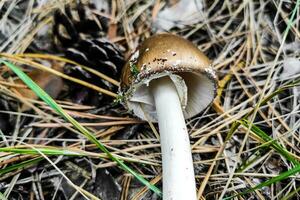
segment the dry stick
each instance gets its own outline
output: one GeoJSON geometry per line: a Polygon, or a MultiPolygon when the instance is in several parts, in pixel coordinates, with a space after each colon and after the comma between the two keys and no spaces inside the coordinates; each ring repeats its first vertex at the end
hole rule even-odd
{"type": "Polygon", "coordinates": [[[19,162],[26,160],[29,160],[31,158],[38,157],[34,155],[18,155],[15,157],[11,157],[10,153],[1,153],[0,158],[3,158],[5,154],[6,155],[7,155],[10,157],[6,159],[2,159],[2,161],[0,163],[0,167],[2,167],[2,166],[14,163],[19,162]]]}
{"type": "MultiPolygon", "coordinates": [[[[100,119],[113,120],[134,121],[141,121],[134,118],[124,117],[116,117],[109,115],[99,115],[90,113],[74,111],[73,110],[69,110],[65,109],[66,113],[67,113],[72,116],[88,119],[100,119]]],[[[51,111],[50,107],[44,107],[50,110],[51,111]]],[[[62,105],[61,107],[63,107],[62,105]]]]}
{"type": "Polygon", "coordinates": [[[66,109],[68,105],[69,107],[67,108],[72,108],[72,110],[88,110],[96,108],[94,107],[96,106],[84,105],[80,104],[64,100],[56,100],[58,104],[59,102],[60,106],[65,106],[66,109]]]}
{"type": "Polygon", "coordinates": [[[117,120],[132,121],[136,121],[136,119],[124,117],[117,117],[106,115],[99,115],[90,113],[82,112],[73,111],[69,110],[65,110],[66,112],[72,116],[81,117],[79,118],[94,119],[104,119],[109,120],[107,119],[113,120],[117,120]]]}
{"type": "Polygon", "coordinates": [[[124,182],[121,195],[121,200],[127,200],[128,198],[128,193],[132,178],[131,176],[126,176],[125,174],[124,181],[124,182]]]}
{"type": "Polygon", "coordinates": [[[283,38],[283,39],[277,53],[272,66],[269,73],[266,81],[259,99],[258,102],[255,107],[249,124],[249,128],[248,128],[237,156],[237,162],[235,162],[233,167],[232,172],[229,177],[227,182],[219,198],[221,200],[224,196],[233,177],[238,164],[238,160],[241,156],[243,150],[245,146],[251,129],[257,113],[259,109],[261,103],[264,97],[266,91],[268,87],[273,73],[278,60],[285,42],[286,38],[290,28],[291,25],[292,27],[293,19],[296,10],[299,6],[300,2],[300,0],[297,0],[297,3],[293,11],[293,12],[292,16],[284,33],[283,38]]]}
{"type": "Polygon", "coordinates": [[[27,86],[20,84],[11,83],[6,81],[0,81],[0,84],[6,86],[16,88],[20,88],[24,89],[29,88],[27,86]]]}
{"type": "Polygon", "coordinates": [[[129,152],[134,151],[132,152],[136,151],[141,152],[142,150],[149,149],[156,148],[160,147],[160,144],[143,144],[145,145],[141,145],[129,147],[124,149],[123,151],[125,152],[129,152]]]}
{"type": "Polygon", "coordinates": [[[94,134],[96,138],[102,139],[102,138],[110,136],[116,133],[116,132],[125,128],[124,126],[111,126],[110,128],[99,131],[94,134]]]}
{"type": "MultiPolygon", "coordinates": [[[[71,109],[72,111],[81,110],[90,110],[96,108],[93,106],[84,105],[73,103],[75,104],[70,104],[70,103],[59,100],[57,100],[57,103],[64,109],[71,109]]],[[[50,109],[50,107],[44,102],[43,101],[31,100],[33,102],[42,105],[40,106],[46,109],[50,109]]]]}
{"type": "MultiPolygon", "coordinates": [[[[271,174],[255,173],[234,173],[235,176],[245,176],[250,177],[267,178],[272,178],[278,176],[277,174],[271,174]]],[[[227,176],[231,175],[229,174],[231,173],[223,173],[219,174],[214,174],[210,176],[214,179],[219,178],[223,178],[227,180],[227,176]]],[[[290,178],[292,178],[296,180],[299,180],[300,179],[299,176],[293,175],[295,176],[290,176],[290,178]]],[[[204,178],[204,175],[197,175],[196,178],[201,179],[199,178],[204,178]]]]}

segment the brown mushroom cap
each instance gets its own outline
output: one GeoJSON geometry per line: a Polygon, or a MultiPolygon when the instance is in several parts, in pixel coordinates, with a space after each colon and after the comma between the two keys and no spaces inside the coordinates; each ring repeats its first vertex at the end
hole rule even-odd
{"type": "Polygon", "coordinates": [[[149,91],[149,82],[164,76],[170,76],[175,85],[181,101],[185,118],[193,117],[207,107],[214,99],[216,92],[216,77],[210,61],[197,47],[187,40],[175,35],[166,33],[153,36],[145,40],[138,49],[131,57],[124,67],[121,79],[121,89],[125,97],[125,105],[138,116],[143,119],[147,119],[152,121],[156,121],[156,113],[153,98],[149,91]],[[146,110],[147,116],[145,115],[146,110]]]}

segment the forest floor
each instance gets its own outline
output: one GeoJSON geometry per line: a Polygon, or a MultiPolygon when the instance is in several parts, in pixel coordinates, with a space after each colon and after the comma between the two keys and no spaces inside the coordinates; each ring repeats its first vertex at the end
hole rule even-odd
{"type": "Polygon", "coordinates": [[[105,200],[122,199],[160,199],[158,190],[162,190],[160,144],[157,124],[141,120],[126,110],[118,98],[118,90],[122,68],[127,59],[145,39],[157,33],[167,32],[179,35],[192,42],[210,59],[218,77],[217,96],[211,106],[196,116],[186,121],[190,137],[196,178],[198,199],[300,199],[300,178],[298,174],[300,170],[299,110],[300,90],[300,0],[222,0],[218,1],[200,0],[116,0],[112,1],[106,0],[1,0],[0,5],[0,54],[1,58],[0,83],[0,199],[60,200],[79,199],[101,199],[105,200]],[[13,66],[4,65],[3,61],[17,66],[54,98],[64,112],[59,114],[52,104],[47,104],[27,87],[12,70],[13,66]],[[66,120],[66,116],[73,117],[78,123],[66,120]],[[146,187],[143,180],[157,187],[146,187]],[[129,173],[128,168],[134,170],[138,175],[129,173]],[[104,146],[111,154],[103,153],[104,146]]]}

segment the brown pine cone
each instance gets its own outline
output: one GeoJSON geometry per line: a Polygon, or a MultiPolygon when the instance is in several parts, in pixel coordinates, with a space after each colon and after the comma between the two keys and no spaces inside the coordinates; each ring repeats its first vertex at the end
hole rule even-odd
{"type": "MultiPolygon", "coordinates": [[[[95,13],[97,12],[94,4],[90,3],[84,3],[81,1],[76,1],[75,3],[66,6],[63,12],[59,10],[55,12],[54,17],[53,36],[54,34],[54,43],[57,49],[61,52],[68,58],[80,64],[87,66],[107,75],[115,80],[119,80],[122,67],[124,63],[124,58],[118,45],[112,43],[105,38],[108,27],[108,19],[95,13]]],[[[77,66],[78,67],[66,67],[65,72],[71,76],[78,78],[112,91],[117,92],[117,87],[89,73],[77,66]]],[[[73,100],[78,103],[96,104],[87,100],[92,99],[91,94],[95,96],[95,92],[87,90],[86,88],[82,88],[81,86],[72,84],[71,87],[75,93],[73,96],[73,100]]],[[[113,99],[101,95],[97,97],[97,103],[110,102],[113,99]]]]}

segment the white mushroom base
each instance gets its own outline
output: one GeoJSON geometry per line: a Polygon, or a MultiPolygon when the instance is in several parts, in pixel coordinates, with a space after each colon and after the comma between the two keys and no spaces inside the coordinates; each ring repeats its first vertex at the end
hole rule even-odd
{"type": "Polygon", "coordinates": [[[194,171],[190,143],[189,138],[181,105],[176,88],[168,75],[149,83],[150,87],[155,103],[159,126],[162,156],[163,174],[163,200],[196,200],[196,189],[194,171]]]}

